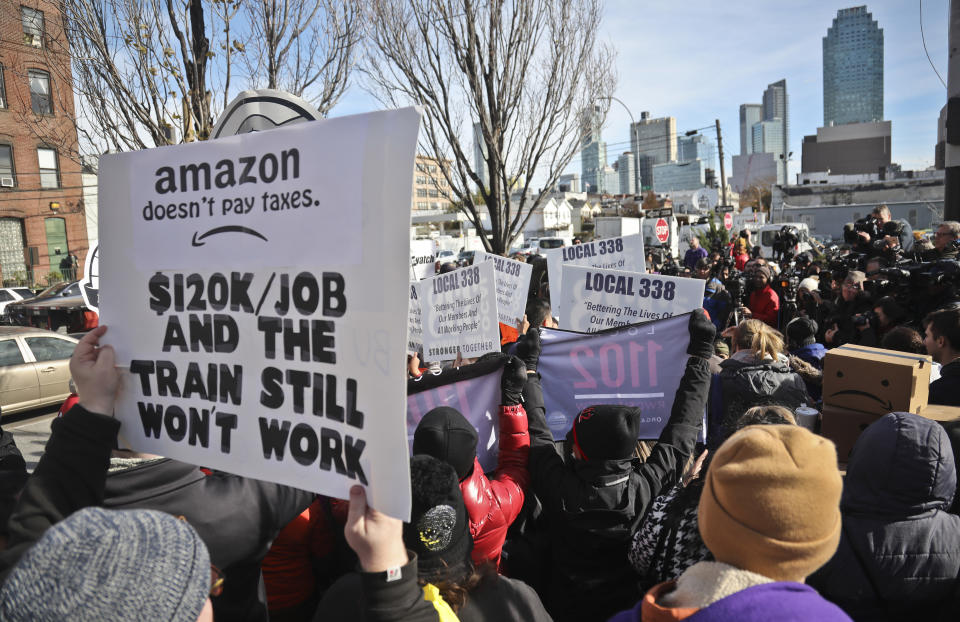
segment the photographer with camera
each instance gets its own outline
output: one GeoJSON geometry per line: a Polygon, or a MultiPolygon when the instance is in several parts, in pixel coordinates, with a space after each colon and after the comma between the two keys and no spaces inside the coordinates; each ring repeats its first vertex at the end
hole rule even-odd
{"type": "Polygon", "coordinates": [[[906,220],[893,220],[890,210],[884,203],[874,209],[869,217],[857,221],[854,226],[861,252],[866,252],[871,255],[876,255],[897,250],[905,255],[913,251],[914,240],[912,228],[906,220]]]}
{"type": "Polygon", "coordinates": [[[858,270],[852,270],[847,273],[841,287],[840,297],[834,305],[827,321],[828,327],[824,334],[824,344],[830,348],[849,343],[857,343],[859,334],[853,318],[872,308],[869,295],[864,291],[865,274],[858,270]]]}
{"type": "Polygon", "coordinates": [[[934,261],[942,259],[947,259],[958,260],[958,246],[957,241],[960,240],[960,222],[954,221],[945,221],[939,225],[933,235],[933,244],[934,248],[926,252],[923,256],[924,261],[934,261]]]}
{"type": "Polygon", "coordinates": [[[853,323],[859,332],[856,344],[871,347],[880,347],[883,337],[892,329],[908,320],[906,310],[891,296],[885,296],[874,302],[872,309],[853,317],[853,323]]]}

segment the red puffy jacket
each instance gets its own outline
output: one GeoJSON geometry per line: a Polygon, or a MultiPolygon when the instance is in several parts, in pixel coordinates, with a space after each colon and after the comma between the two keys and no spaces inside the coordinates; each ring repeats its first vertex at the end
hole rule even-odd
{"type": "Polygon", "coordinates": [[[530,476],[527,468],[530,444],[527,416],[522,405],[501,406],[499,415],[500,429],[498,464],[492,481],[487,478],[476,458],[472,473],[460,483],[469,519],[469,528],[474,540],[472,559],[476,565],[490,560],[499,567],[502,549],[508,529],[522,509],[525,493],[530,481],[530,476]]]}

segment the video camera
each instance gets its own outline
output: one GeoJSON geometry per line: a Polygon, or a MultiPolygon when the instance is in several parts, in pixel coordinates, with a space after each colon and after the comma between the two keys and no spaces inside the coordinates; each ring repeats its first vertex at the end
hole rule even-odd
{"type": "Polygon", "coordinates": [[[794,252],[800,240],[800,233],[796,227],[789,225],[784,225],[776,234],[772,246],[774,259],[780,263],[789,263],[792,259],[795,253],[794,252]]]}
{"type": "Polygon", "coordinates": [[[877,217],[870,215],[844,226],[844,242],[854,246],[864,253],[883,256],[890,261],[895,261],[900,251],[899,239],[904,227],[900,221],[891,220],[881,224],[877,217]],[[891,247],[886,240],[887,236],[897,240],[897,244],[891,247]],[[864,240],[859,234],[866,233],[869,237],[869,241],[864,240]]]}

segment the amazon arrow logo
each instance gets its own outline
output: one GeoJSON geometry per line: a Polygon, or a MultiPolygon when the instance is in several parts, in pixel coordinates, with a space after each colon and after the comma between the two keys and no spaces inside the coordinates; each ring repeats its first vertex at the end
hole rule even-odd
{"type": "Polygon", "coordinates": [[[876,401],[886,409],[889,411],[892,410],[892,404],[888,399],[885,403],[883,400],[872,394],[867,392],[856,390],[844,390],[833,393],[830,397],[834,397],[847,394],[868,397],[876,401]]]}
{"type": "Polygon", "coordinates": [[[237,225],[228,225],[212,229],[198,236],[197,232],[193,233],[192,246],[197,247],[205,245],[204,239],[217,234],[224,233],[241,233],[251,235],[261,239],[266,242],[267,238],[260,233],[249,228],[237,225]]]}

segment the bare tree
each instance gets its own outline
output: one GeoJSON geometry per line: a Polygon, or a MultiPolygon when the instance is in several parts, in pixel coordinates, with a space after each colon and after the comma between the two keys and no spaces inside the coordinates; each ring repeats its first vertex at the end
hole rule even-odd
{"type": "Polygon", "coordinates": [[[55,83],[72,84],[77,95],[75,120],[80,137],[80,149],[87,154],[132,150],[208,138],[220,112],[240,90],[261,86],[284,89],[313,101],[324,114],[346,89],[362,31],[362,14],[353,0],[111,0],[62,0],[66,35],[50,43],[71,54],[73,67],[65,66],[55,83]]]}
{"type": "Polygon", "coordinates": [[[73,57],[74,87],[77,92],[77,125],[82,141],[94,152],[131,150],[208,137],[214,122],[209,85],[208,62],[212,55],[202,0],[64,0],[62,5],[67,26],[65,42],[73,57]]]}
{"type": "Polygon", "coordinates": [[[425,110],[420,147],[432,156],[450,158],[451,167],[442,167],[449,187],[439,189],[462,208],[479,232],[483,231],[482,210],[487,208],[492,237],[481,236],[487,249],[500,254],[509,248],[581,145],[580,113],[598,101],[603,117],[616,82],[613,50],[595,40],[602,14],[602,0],[394,0],[372,0],[370,7],[370,43],[366,69],[372,91],[387,105],[421,104],[425,110]],[[479,123],[485,157],[480,168],[473,163],[472,124],[479,123]],[[542,186],[537,192],[532,190],[535,177],[542,186]],[[480,200],[473,198],[473,189],[477,188],[480,200]]]}
{"type": "Polygon", "coordinates": [[[284,90],[308,100],[323,114],[327,113],[342,95],[348,84],[348,80],[362,36],[363,15],[360,3],[353,0],[242,0],[251,32],[249,52],[245,57],[253,81],[268,88],[284,90]]]}

